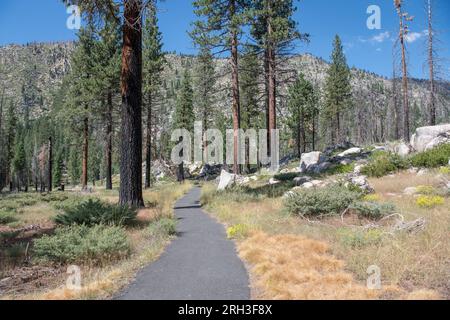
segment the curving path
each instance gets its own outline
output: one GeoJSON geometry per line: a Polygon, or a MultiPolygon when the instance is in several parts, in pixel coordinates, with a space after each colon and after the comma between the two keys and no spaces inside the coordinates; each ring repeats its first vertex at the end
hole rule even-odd
{"type": "Polygon", "coordinates": [[[200,203],[200,188],[195,187],[175,204],[175,213],[178,220],[177,228],[178,236],[166,249],[159,259],[143,269],[138,273],[135,280],[119,295],[118,299],[127,300],[141,299],[148,300],[236,300],[244,300],[250,298],[249,280],[245,267],[237,255],[234,243],[226,238],[226,234],[223,226],[203,212],[200,203]]]}

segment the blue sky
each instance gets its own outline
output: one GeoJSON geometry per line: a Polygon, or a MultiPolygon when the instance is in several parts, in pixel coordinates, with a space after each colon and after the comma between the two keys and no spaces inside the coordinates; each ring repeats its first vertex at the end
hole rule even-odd
{"type": "MultiPolygon", "coordinates": [[[[349,65],[375,72],[389,77],[392,72],[392,47],[398,23],[392,0],[302,0],[297,5],[299,9],[294,18],[299,22],[300,31],[311,34],[311,42],[298,47],[298,52],[308,52],[328,60],[331,52],[334,35],[339,34],[343,41],[349,65]],[[366,21],[369,16],[366,12],[369,5],[378,5],[381,9],[381,30],[369,30],[366,25],[366,21]]],[[[59,41],[76,39],[76,33],[66,28],[67,13],[63,4],[58,0],[0,0],[0,45],[16,43],[59,41]]],[[[160,25],[164,38],[165,50],[186,53],[195,53],[195,49],[186,32],[195,18],[190,0],[167,0],[160,5],[159,15],[160,25]]],[[[408,45],[410,75],[419,78],[426,78],[425,51],[425,40],[426,20],[423,0],[406,0],[406,10],[416,18],[410,25],[410,33],[408,45]]],[[[436,9],[435,22],[440,42],[438,49],[442,67],[441,76],[450,80],[450,0],[434,0],[436,9]]]]}

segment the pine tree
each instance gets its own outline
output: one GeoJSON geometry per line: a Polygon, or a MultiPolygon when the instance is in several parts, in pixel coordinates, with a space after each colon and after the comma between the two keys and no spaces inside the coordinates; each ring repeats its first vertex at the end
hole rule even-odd
{"type": "MultiPolygon", "coordinates": [[[[242,129],[246,130],[251,129],[257,130],[264,127],[263,123],[262,114],[258,102],[259,84],[258,79],[261,72],[261,67],[258,55],[253,48],[248,48],[243,54],[241,58],[241,79],[240,83],[241,97],[241,111],[242,129]]],[[[245,151],[245,158],[246,162],[245,166],[245,170],[248,174],[250,171],[250,162],[249,164],[250,157],[249,142],[246,140],[245,151]]]]}
{"type": "Polygon", "coordinates": [[[327,73],[325,88],[325,115],[330,124],[331,132],[331,144],[342,142],[342,114],[350,107],[351,101],[351,97],[350,70],[347,64],[341,41],[338,35],[336,35],[333,45],[333,52],[331,57],[332,61],[327,73]]]}
{"type": "Polygon", "coordinates": [[[23,133],[17,135],[15,144],[14,153],[13,164],[13,168],[16,179],[15,178],[16,184],[16,188],[20,193],[22,185],[24,187],[24,191],[27,191],[27,181],[26,177],[27,165],[25,149],[23,133]]]}
{"type": "MultiPolygon", "coordinates": [[[[189,132],[193,132],[194,126],[195,117],[194,113],[192,81],[190,73],[188,69],[185,69],[183,77],[179,94],[177,99],[175,112],[172,125],[173,129],[185,129],[189,131],[189,132]]],[[[178,181],[184,180],[184,172],[183,163],[180,163],[178,170],[178,181]]]]}
{"type": "MultiPolygon", "coordinates": [[[[216,90],[216,75],[213,57],[208,47],[202,47],[200,49],[195,70],[195,92],[194,97],[196,109],[196,113],[202,122],[203,134],[209,129],[212,128],[217,111],[214,107],[216,102],[214,98],[216,90]]],[[[204,155],[207,156],[207,146],[206,142],[208,137],[205,138],[203,147],[204,155]]],[[[207,157],[204,162],[208,162],[207,157]]]]}
{"type": "Polygon", "coordinates": [[[56,156],[54,169],[53,176],[53,185],[55,188],[59,188],[63,191],[62,189],[64,185],[63,177],[64,173],[64,158],[65,156],[64,149],[61,149],[57,154],[56,156]]]}
{"type": "Polygon", "coordinates": [[[174,117],[172,125],[173,129],[185,129],[193,133],[195,116],[194,115],[193,94],[192,79],[189,70],[185,69],[182,80],[180,91],[178,95],[174,117]]]}
{"type": "Polygon", "coordinates": [[[69,79],[70,86],[65,110],[63,110],[65,118],[72,123],[72,127],[78,134],[81,132],[83,138],[82,147],[82,170],[81,181],[82,189],[86,189],[88,181],[89,142],[90,126],[90,119],[92,115],[93,102],[95,99],[96,93],[95,89],[96,87],[95,72],[94,68],[95,64],[95,52],[96,48],[95,31],[93,25],[89,25],[85,28],[82,28],[78,34],[79,44],[72,57],[72,70],[69,79]]]}
{"type": "Polygon", "coordinates": [[[122,99],[121,116],[120,179],[119,201],[121,205],[140,207],[144,205],[142,193],[142,13],[144,9],[143,0],[124,0],[120,1],[106,0],[93,1],[89,0],[62,0],[66,3],[79,5],[82,12],[86,14],[91,21],[98,17],[107,16],[123,23],[122,61],[121,68],[121,93],[122,99]],[[117,10],[120,5],[122,10],[117,10]]]}
{"type": "Polygon", "coordinates": [[[277,80],[276,76],[279,57],[292,51],[294,41],[308,39],[308,35],[302,35],[297,29],[297,24],[293,19],[293,15],[296,10],[293,0],[278,1],[268,0],[253,0],[254,19],[252,23],[251,34],[256,40],[259,47],[264,54],[265,68],[266,103],[268,138],[268,147],[270,152],[270,132],[277,128],[276,102],[277,100],[276,94],[277,80]]]}
{"type": "MultiPolygon", "coordinates": [[[[240,110],[239,74],[238,69],[239,43],[239,38],[242,33],[242,27],[246,22],[247,16],[250,0],[197,0],[193,2],[195,9],[195,13],[199,18],[194,24],[194,29],[191,34],[196,44],[202,47],[209,47],[212,51],[216,50],[222,53],[226,51],[230,53],[231,80],[233,128],[236,132],[241,127],[240,110]]],[[[233,156],[234,162],[234,173],[239,173],[240,169],[238,162],[238,135],[235,135],[233,156]]]]}
{"type": "Polygon", "coordinates": [[[290,115],[288,123],[293,132],[297,147],[297,154],[299,156],[306,151],[307,139],[306,131],[309,131],[314,141],[314,122],[318,112],[317,103],[317,95],[312,84],[306,80],[303,74],[299,74],[298,78],[294,84],[289,89],[289,97],[288,108],[290,115]]]}
{"type": "Polygon", "coordinates": [[[11,165],[14,155],[14,150],[16,137],[17,123],[17,118],[16,114],[15,107],[12,101],[11,101],[8,108],[7,113],[7,121],[5,130],[6,132],[6,157],[5,161],[6,183],[10,185],[10,191],[12,191],[11,165]]]}
{"type": "Polygon", "coordinates": [[[94,83],[95,97],[99,100],[101,119],[104,124],[106,140],[105,143],[105,159],[106,167],[105,171],[106,183],[105,187],[108,191],[112,189],[112,157],[114,129],[114,109],[113,98],[118,94],[120,81],[120,63],[121,47],[120,26],[115,20],[110,17],[106,16],[103,27],[98,32],[98,38],[95,44],[93,63],[95,85],[94,83]]]}
{"type": "Polygon", "coordinates": [[[156,14],[156,1],[152,0],[147,9],[144,29],[143,34],[143,56],[144,60],[143,71],[143,84],[144,104],[147,115],[146,116],[146,161],[145,184],[145,188],[149,188],[151,183],[151,169],[152,147],[152,135],[153,127],[152,122],[158,112],[157,108],[161,101],[161,95],[160,91],[162,83],[161,75],[164,69],[166,62],[164,53],[162,49],[162,36],[158,26],[158,20],[156,14]]]}

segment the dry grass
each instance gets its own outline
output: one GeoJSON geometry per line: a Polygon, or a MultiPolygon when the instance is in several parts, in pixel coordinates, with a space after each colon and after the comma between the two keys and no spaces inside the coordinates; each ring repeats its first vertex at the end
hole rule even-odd
{"type": "MultiPolygon", "coordinates": [[[[423,217],[427,220],[425,231],[416,234],[406,233],[387,234],[387,226],[376,232],[380,237],[379,241],[364,241],[356,247],[348,241],[348,237],[360,232],[360,228],[346,225],[359,223],[350,215],[343,225],[340,219],[332,218],[313,223],[284,213],[281,199],[262,198],[262,200],[237,203],[230,203],[225,196],[213,196],[215,187],[213,184],[205,185],[203,189],[208,211],[229,226],[239,224],[246,225],[252,231],[257,233],[257,240],[248,239],[238,243],[243,259],[248,262],[255,277],[257,290],[262,288],[264,293],[256,297],[276,298],[280,297],[297,299],[322,298],[352,299],[374,296],[356,288],[365,284],[367,277],[367,269],[371,264],[380,267],[383,292],[378,294],[378,298],[401,299],[416,298],[425,299],[442,297],[450,298],[450,199],[446,199],[444,205],[431,209],[420,208],[416,203],[414,197],[401,195],[405,187],[427,185],[439,187],[440,178],[433,173],[422,176],[414,176],[406,172],[400,174],[398,178],[387,177],[371,180],[380,202],[393,202],[407,221],[423,217]],[[341,288],[328,281],[320,265],[313,269],[318,278],[306,277],[312,272],[303,260],[308,257],[322,257],[326,261],[342,261],[336,270],[330,269],[330,277],[337,272],[346,274],[341,283],[341,288]],[[311,249],[311,253],[295,251],[308,246],[305,244],[315,240],[329,245],[329,251],[325,254],[322,250],[311,249]],[[263,272],[266,267],[274,268],[270,273],[263,272]],[[259,253],[259,260],[255,260],[255,253],[259,253]],[[351,282],[354,289],[347,290],[351,282]],[[314,293],[308,293],[312,287],[314,293]],[[296,243],[291,248],[290,242],[296,243]],[[327,283],[326,287],[319,284],[327,283]],[[264,232],[264,237],[258,232],[264,232]],[[352,281],[348,276],[353,275],[352,281]],[[264,244],[259,247],[258,242],[264,244]]],[[[359,221],[362,225],[367,222],[359,221]]]]}
{"type": "Polygon", "coordinates": [[[344,263],[328,253],[328,246],[323,242],[312,240],[302,236],[288,235],[269,236],[263,233],[258,233],[239,245],[239,251],[241,256],[250,266],[256,278],[256,285],[262,289],[261,294],[255,297],[259,299],[279,299],[298,300],[321,299],[372,299],[378,296],[377,292],[369,290],[355,282],[351,274],[343,270],[344,263]]]}

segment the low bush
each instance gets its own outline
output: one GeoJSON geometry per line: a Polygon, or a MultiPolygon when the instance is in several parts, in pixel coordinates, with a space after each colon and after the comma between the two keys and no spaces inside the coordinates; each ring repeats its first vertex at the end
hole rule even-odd
{"type": "Polygon", "coordinates": [[[226,229],[228,239],[241,239],[247,237],[247,236],[249,232],[249,228],[247,225],[243,224],[237,224],[226,229]]]}
{"type": "Polygon", "coordinates": [[[381,177],[394,172],[404,169],[408,168],[408,162],[401,157],[393,153],[381,151],[376,151],[378,152],[373,153],[368,164],[362,168],[361,173],[370,177],[381,177]]]}
{"type": "Polygon", "coordinates": [[[356,231],[348,230],[342,230],[338,233],[341,241],[344,245],[354,248],[362,248],[370,245],[374,245],[379,244],[382,240],[383,236],[383,232],[379,230],[375,229],[370,229],[365,231],[361,230],[356,231]]]}
{"type": "Polygon", "coordinates": [[[34,241],[33,253],[37,260],[61,263],[89,263],[100,264],[120,259],[127,256],[131,250],[129,242],[125,231],[122,227],[98,225],[91,227],[83,225],[75,225],[56,229],[55,235],[45,235],[41,238],[34,241]]]}
{"type": "Polygon", "coordinates": [[[440,196],[433,196],[421,195],[423,196],[419,196],[416,200],[416,204],[420,207],[425,208],[432,208],[444,204],[444,198],[440,196]]]}
{"type": "Polygon", "coordinates": [[[100,224],[113,225],[119,226],[124,225],[128,225],[135,221],[137,213],[137,210],[125,206],[121,206],[105,203],[97,199],[90,199],[80,203],[72,208],[65,209],[64,213],[60,214],[55,217],[55,222],[59,224],[66,225],[81,224],[89,226],[100,224]]]}
{"type": "Polygon", "coordinates": [[[340,214],[354,202],[362,196],[361,193],[352,191],[343,186],[337,185],[333,185],[322,188],[316,189],[303,189],[286,198],[284,203],[287,210],[293,214],[298,214],[302,216],[311,216],[333,214],[340,214]]]}
{"type": "Polygon", "coordinates": [[[354,168],[354,164],[338,164],[338,165],[331,167],[328,171],[327,169],[326,173],[331,175],[340,174],[345,174],[353,172],[354,168]]]}
{"type": "Polygon", "coordinates": [[[4,211],[0,211],[0,224],[9,224],[9,223],[17,221],[17,219],[12,212],[4,211]]]}
{"type": "Polygon", "coordinates": [[[450,158],[450,144],[442,144],[430,150],[415,154],[410,157],[409,160],[412,166],[417,167],[435,168],[443,166],[447,166],[450,158]]]}
{"type": "Polygon", "coordinates": [[[175,235],[176,233],[176,221],[172,219],[168,218],[161,218],[155,222],[151,223],[148,228],[149,228],[149,232],[151,236],[168,236],[175,235]]]}
{"type": "Polygon", "coordinates": [[[61,192],[54,192],[52,193],[42,194],[40,200],[44,202],[61,202],[66,200],[70,197],[68,195],[61,192]]]}
{"type": "Polygon", "coordinates": [[[387,203],[365,202],[357,201],[350,205],[350,209],[355,212],[358,216],[366,218],[374,219],[378,219],[390,214],[395,211],[395,207],[392,203],[387,203]]]}

